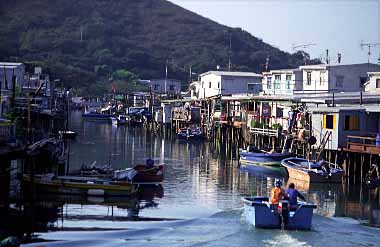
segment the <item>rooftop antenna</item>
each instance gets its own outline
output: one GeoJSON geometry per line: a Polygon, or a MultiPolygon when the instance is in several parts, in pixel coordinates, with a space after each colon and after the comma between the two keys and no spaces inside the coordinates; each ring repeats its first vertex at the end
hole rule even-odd
{"type": "Polygon", "coordinates": [[[360,45],[361,49],[363,50],[364,47],[367,47],[368,49],[367,56],[368,54],[368,69],[369,67],[370,61],[370,57],[372,53],[371,52],[371,48],[375,48],[379,46],[380,46],[380,43],[363,43],[363,40],[360,45]]]}
{"type": "MultiPolygon", "coordinates": [[[[318,45],[313,43],[309,43],[307,44],[301,44],[295,45],[297,44],[292,44],[292,50],[295,51],[302,51],[306,48],[309,48],[307,47],[318,45]]],[[[305,66],[307,63],[307,58],[305,55],[304,58],[305,66]]]]}

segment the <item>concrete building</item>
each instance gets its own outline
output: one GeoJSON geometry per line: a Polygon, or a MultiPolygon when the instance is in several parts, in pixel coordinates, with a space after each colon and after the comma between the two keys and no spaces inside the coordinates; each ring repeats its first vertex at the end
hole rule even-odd
{"type": "Polygon", "coordinates": [[[361,64],[325,64],[300,66],[299,68],[295,69],[273,70],[269,72],[264,72],[262,81],[263,87],[263,94],[270,95],[284,95],[325,93],[342,92],[355,92],[364,91],[364,87],[367,80],[367,73],[371,71],[377,72],[380,71],[380,65],[374,64],[363,63],[361,64]]]}
{"type": "Polygon", "coordinates": [[[269,72],[263,72],[262,85],[262,91],[264,95],[293,95],[295,91],[298,91],[302,90],[302,73],[300,69],[285,69],[283,70],[272,70],[269,72]]]}
{"type": "Polygon", "coordinates": [[[368,76],[369,79],[365,85],[365,92],[380,92],[380,72],[370,72],[369,71],[368,76]]]}
{"type": "Polygon", "coordinates": [[[13,83],[12,80],[14,76],[16,87],[20,88],[24,85],[25,68],[24,64],[20,63],[0,62],[0,116],[3,116],[9,109],[9,97],[11,96],[13,87],[13,83]]]}
{"type": "Polygon", "coordinates": [[[16,86],[22,87],[24,83],[25,68],[24,64],[20,63],[0,62],[0,82],[1,88],[3,92],[7,90],[12,90],[12,77],[15,76],[16,82],[16,86]]]}
{"type": "Polygon", "coordinates": [[[258,94],[261,90],[261,83],[262,75],[250,72],[240,72],[218,71],[209,71],[200,75],[200,86],[198,98],[206,98],[219,95],[247,94],[258,94]]]}
{"type": "Polygon", "coordinates": [[[174,79],[153,79],[149,80],[142,81],[140,82],[145,83],[150,87],[151,87],[152,92],[160,94],[164,94],[179,95],[181,92],[181,81],[174,79]]]}

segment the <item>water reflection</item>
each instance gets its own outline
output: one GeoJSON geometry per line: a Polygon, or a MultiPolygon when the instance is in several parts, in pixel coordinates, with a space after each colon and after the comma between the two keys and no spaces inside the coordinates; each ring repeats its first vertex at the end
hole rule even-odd
{"type": "Polygon", "coordinates": [[[165,179],[161,188],[149,188],[145,191],[141,191],[139,197],[127,198],[80,198],[54,196],[49,198],[38,197],[22,201],[6,200],[8,204],[2,207],[0,211],[3,222],[15,222],[15,226],[5,225],[1,227],[26,232],[45,231],[51,229],[76,229],[106,227],[105,221],[110,223],[107,228],[115,228],[113,222],[118,221],[117,227],[121,227],[121,223],[140,220],[150,220],[198,218],[208,216],[220,211],[226,211],[243,207],[240,200],[242,195],[269,195],[276,179],[282,179],[285,186],[291,182],[295,183],[297,188],[306,195],[307,200],[314,202],[319,207],[315,210],[318,214],[330,216],[346,216],[369,221],[373,225],[379,224],[379,190],[370,191],[365,187],[345,187],[340,184],[307,184],[297,181],[287,180],[283,172],[274,172],[260,168],[244,167],[239,165],[236,144],[218,142],[181,142],[169,133],[157,134],[142,128],[122,126],[117,127],[110,124],[82,121],[80,112],[73,112],[70,128],[78,133],[77,140],[70,143],[69,170],[77,170],[83,164],[89,164],[96,160],[97,165],[108,164],[117,169],[131,167],[139,163],[144,163],[147,158],[153,158],[156,163],[165,163],[165,179]]]}

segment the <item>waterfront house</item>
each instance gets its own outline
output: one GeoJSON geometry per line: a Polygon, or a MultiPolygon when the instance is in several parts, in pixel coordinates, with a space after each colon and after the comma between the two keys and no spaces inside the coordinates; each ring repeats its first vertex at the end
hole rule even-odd
{"type": "Polygon", "coordinates": [[[24,83],[25,67],[23,63],[0,62],[0,117],[8,111],[9,107],[9,98],[12,94],[13,86],[13,81],[14,79],[15,86],[21,88],[24,83]]]}
{"type": "Polygon", "coordinates": [[[189,87],[190,95],[191,99],[198,99],[199,97],[199,93],[201,90],[201,82],[199,81],[195,81],[191,83],[190,83],[189,87]]]}
{"type": "Polygon", "coordinates": [[[375,92],[379,93],[380,91],[380,72],[368,72],[368,77],[369,79],[365,85],[365,91],[368,92],[375,92]]]}
{"type": "Polygon", "coordinates": [[[241,72],[219,71],[209,71],[200,75],[200,88],[198,98],[201,99],[217,96],[227,95],[242,94],[258,94],[261,90],[261,81],[262,75],[250,72],[241,72]]]}
{"type": "Polygon", "coordinates": [[[295,91],[302,91],[302,71],[299,69],[284,69],[282,70],[272,70],[268,72],[263,72],[262,85],[262,91],[264,95],[293,95],[295,91]]]}
{"type": "Polygon", "coordinates": [[[152,79],[150,80],[140,80],[141,84],[146,84],[151,90],[154,93],[160,94],[179,95],[181,94],[181,81],[174,79],[152,79]]]}
{"type": "Polygon", "coordinates": [[[286,95],[305,94],[326,93],[349,92],[355,92],[364,91],[364,87],[367,80],[367,73],[371,71],[380,71],[380,65],[374,64],[363,63],[361,64],[324,64],[299,66],[299,68],[295,69],[272,70],[268,72],[263,72],[263,95],[286,95]]]}
{"type": "Polygon", "coordinates": [[[375,138],[380,129],[380,109],[379,105],[364,105],[360,106],[350,105],[345,106],[331,107],[320,107],[309,109],[312,115],[312,133],[317,139],[317,144],[319,144],[326,132],[331,130],[331,135],[328,142],[327,141],[326,149],[332,150],[336,150],[347,147],[348,143],[352,141],[349,140],[358,141],[362,144],[366,144],[370,147],[375,145],[375,138]]]}

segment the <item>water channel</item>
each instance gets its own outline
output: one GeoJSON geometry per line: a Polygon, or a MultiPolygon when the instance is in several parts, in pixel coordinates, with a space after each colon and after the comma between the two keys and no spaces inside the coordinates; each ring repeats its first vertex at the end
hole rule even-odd
{"type": "MultiPolygon", "coordinates": [[[[78,169],[84,164],[110,165],[114,168],[132,167],[137,164],[144,163],[147,158],[152,158],[157,163],[165,163],[165,179],[162,187],[150,188],[134,198],[112,199],[89,198],[85,201],[70,197],[46,199],[48,205],[54,204],[53,216],[44,222],[48,222],[47,229],[37,230],[39,236],[44,239],[65,241],[44,242],[44,246],[129,246],[280,246],[290,243],[294,246],[334,246],[345,240],[347,247],[365,243],[363,246],[376,246],[380,241],[380,229],[363,226],[357,222],[375,225],[380,223],[379,191],[360,186],[349,186],[338,184],[311,185],[295,183],[308,200],[318,204],[312,232],[296,232],[261,230],[252,228],[246,224],[241,216],[242,210],[241,195],[268,195],[276,179],[282,179],[285,184],[289,182],[284,174],[271,172],[261,169],[243,168],[239,166],[237,147],[230,143],[208,142],[193,142],[179,141],[173,136],[153,133],[141,127],[113,126],[108,123],[82,121],[81,112],[72,112],[70,128],[79,133],[78,138],[70,143],[69,162],[70,171],[78,169]]],[[[35,243],[30,246],[41,246],[35,243]]]]}

